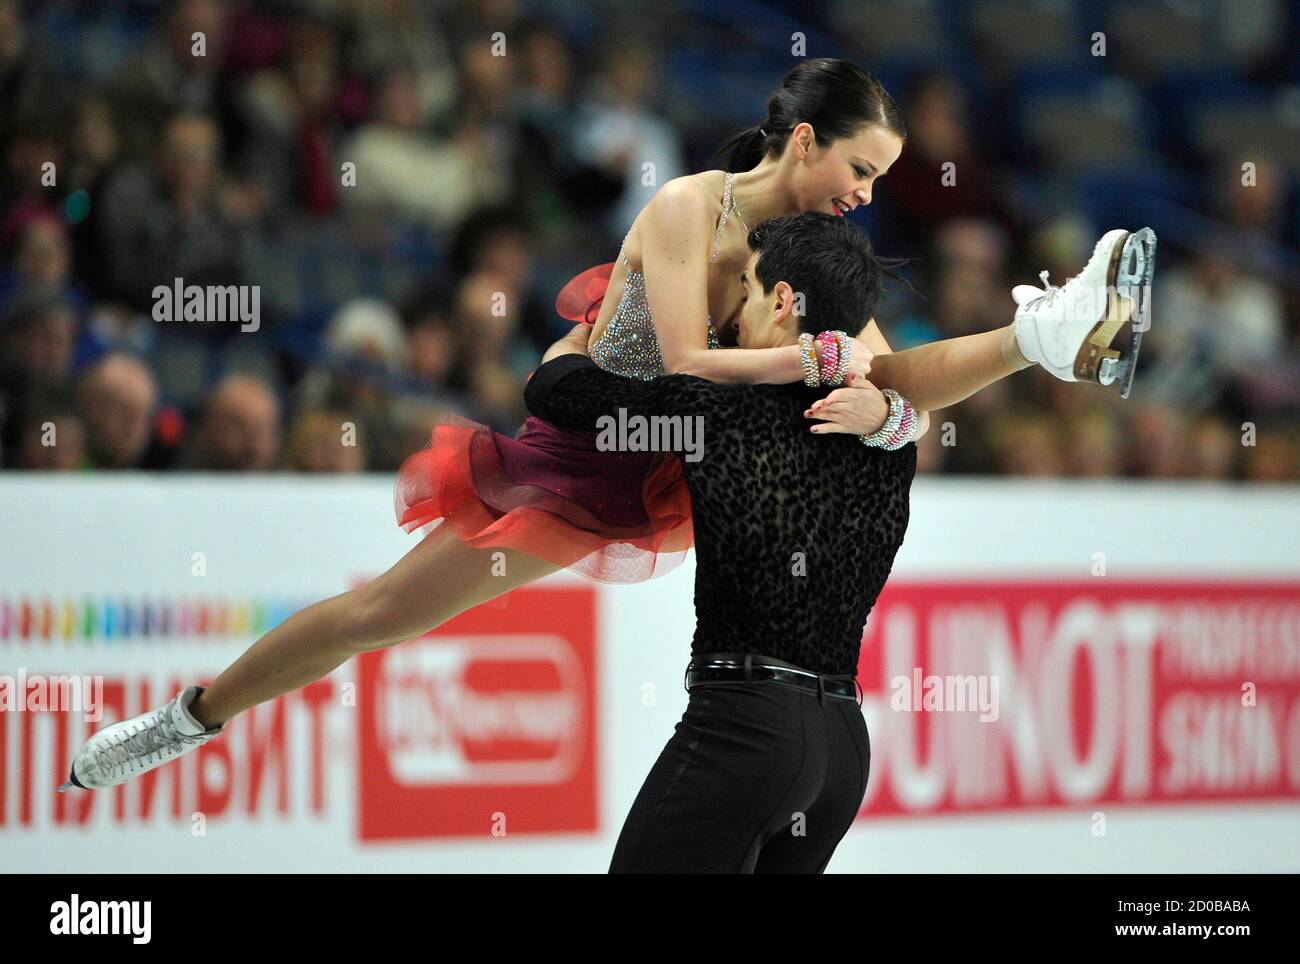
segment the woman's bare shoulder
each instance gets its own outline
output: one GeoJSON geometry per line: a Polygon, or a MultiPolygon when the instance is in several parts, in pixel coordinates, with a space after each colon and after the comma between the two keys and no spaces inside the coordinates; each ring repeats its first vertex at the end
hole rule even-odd
{"type": "Polygon", "coordinates": [[[704,171],[671,179],[663,184],[638,215],[632,226],[633,233],[639,237],[639,229],[650,220],[662,225],[672,224],[676,230],[685,230],[691,234],[711,232],[718,215],[724,175],[722,171],[704,171]]]}
{"type": "Polygon", "coordinates": [[[637,215],[633,227],[644,221],[647,216],[656,218],[666,216],[670,218],[690,217],[705,220],[718,216],[718,205],[723,194],[723,173],[719,170],[703,170],[696,174],[683,174],[679,177],[663,183],[637,215]]]}

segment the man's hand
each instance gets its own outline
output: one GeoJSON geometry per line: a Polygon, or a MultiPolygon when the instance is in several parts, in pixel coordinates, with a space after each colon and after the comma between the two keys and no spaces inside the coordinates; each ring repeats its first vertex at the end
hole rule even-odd
{"type": "Polygon", "coordinates": [[[591,331],[591,326],[580,323],[573,328],[571,332],[552,345],[543,355],[542,364],[558,356],[568,354],[577,354],[588,355],[587,344],[591,331]]]}

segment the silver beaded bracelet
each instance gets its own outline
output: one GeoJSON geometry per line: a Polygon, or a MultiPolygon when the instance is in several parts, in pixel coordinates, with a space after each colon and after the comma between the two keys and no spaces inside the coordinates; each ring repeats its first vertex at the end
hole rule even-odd
{"type": "Polygon", "coordinates": [[[801,355],[801,362],[804,373],[804,384],[810,387],[819,387],[821,383],[820,373],[817,358],[813,344],[814,340],[812,335],[808,333],[800,333],[798,340],[801,355]]]}
{"type": "Polygon", "coordinates": [[[904,416],[904,399],[899,393],[890,388],[883,388],[882,392],[889,401],[889,413],[884,423],[878,430],[871,434],[858,436],[863,444],[874,447],[885,447],[897,431],[904,416]]]}

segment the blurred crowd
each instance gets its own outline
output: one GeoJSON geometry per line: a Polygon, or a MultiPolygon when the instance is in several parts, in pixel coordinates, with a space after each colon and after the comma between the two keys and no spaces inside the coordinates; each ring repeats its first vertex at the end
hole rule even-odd
{"type": "MultiPolygon", "coordinates": [[[[552,309],[560,286],[583,268],[613,259],[626,228],[660,183],[707,166],[726,132],[760,122],[766,96],[793,60],[777,49],[746,80],[743,115],[695,79],[689,47],[705,45],[727,6],[693,26],[708,4],[656,16],[639,4],[500,1],[334,0],[0,3],[0,466],[21,469],[156,469],[331,472],[392,471],[452,412],[513,433],[523,419],[522,384],[545,348],[570,328],[552,309]],[[157,319],[158,288],[178,279],[187,287],[257,286],[256,325],[157,319]]],[[[1238,155],[1165,158],[1200,172],[1197,244],[1161,235],[1154,316],[1132,400],[1094,386],[1065,385],[1034,368],[939,413],[921,447],[922,472],[1278,480],[1299,479],[1300,294],[1265,258],[1242,257],[1240,237],[1293,255],[1299,233],[1294,170],[1258,152],[1246,187],[1238,155]]],[[[1005,325],[1012,317],[1011,287],[1047,269],[1056,284],[1080,269],[1102,229],[1078,201],[1050,204],[1057,162],[982,130],[962,76],[946,69],[911,69],[888,81],[911,135],[900,160],[879,186],[865,220],[883,254],[905,255],[924,300],[894,290],[877,318],[894,350],[1005,325]],[[944,163],[955,163],[956,185],[937,188],[944,163]]],[[[846,5],[834,2],[798,10],[849,47],[830,51],[873,70],[874,51],[842,26],[846,5]]],[[[1295,49],[1259,52],[1252,68],[1268,83],[1270,61],[1295,49]]]]}

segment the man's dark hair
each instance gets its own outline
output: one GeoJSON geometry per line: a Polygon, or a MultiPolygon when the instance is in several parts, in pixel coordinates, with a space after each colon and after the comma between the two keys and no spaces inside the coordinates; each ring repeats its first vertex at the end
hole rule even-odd
{"type": "Polygon", "coordinates": [[[799,319],[800,331],[815,334],[826,329],[839,329],[856,336],[875,313],[882,294],[883,276],[903,280],[891,269],[904,261],[877,257],[865,232],[842,217],[820,212],[808,212],[769,219],[753,229],[748,236],[749,247],[760,254],[754,271],[766,294],[780,281],[785,281],[797,293],[803,294],[803,309],[799,319]]]}

